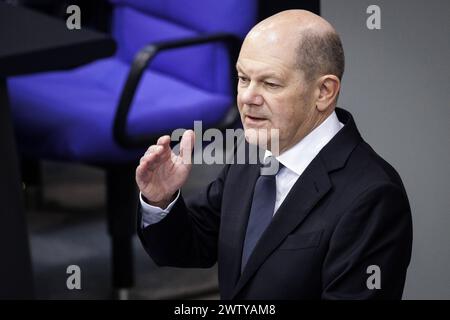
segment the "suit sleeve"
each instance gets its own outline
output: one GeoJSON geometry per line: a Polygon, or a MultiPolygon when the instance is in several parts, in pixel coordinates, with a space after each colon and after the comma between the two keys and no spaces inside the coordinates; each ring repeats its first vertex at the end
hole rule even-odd
{"type": "MultiPolygon", "coordinates": [[[[229,166],[227,164],[218,177],[218,178],[209,184],[206,189],[190,201],[188,206],[181,195],[166,217],[159,222],[143,228],[139,225],[138,228],[138,235],[144,247],[155,263],[161,266],[186,267],[195,267],[204,268],[213,266],[217,260],[217,246],[220,221],[220,212],[222,201],[222,192],[229,166]]],[[[138,215],[142,214],[139,208],[138,215]]],[[[139,216],[138,221],[141,220],[139,216]]]]}
{"type": "Polygon", "coordinates": [[[404,189],[396,185],[384,183],[370,188],[357,198],[338,222],[330,240],[329,249],[325,259],[322,271],[323,286],[322,299],[401,299],[407,271],[411,256],[412,242],[412,224],[409,203],[404,189]]]}

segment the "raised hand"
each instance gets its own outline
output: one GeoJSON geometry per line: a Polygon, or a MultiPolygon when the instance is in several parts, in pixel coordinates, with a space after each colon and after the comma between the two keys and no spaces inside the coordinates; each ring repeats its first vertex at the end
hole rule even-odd
{"type": "Polygon", "coordinates": [[[179,155],[174,154],[170,147],[170,136],[163,136],[159,138],[156,145],[150,146],[140,161],[140,163],[136,170],[136,181],[141,193],[146,199],[149,204],[164,208],[171,202],[176,192],[183,186],[187,179],[191,170],[191,156],[195,140],[195,136],[193,130],[186,130],[183,135],[180,144],[180,151],[179,155]]]}

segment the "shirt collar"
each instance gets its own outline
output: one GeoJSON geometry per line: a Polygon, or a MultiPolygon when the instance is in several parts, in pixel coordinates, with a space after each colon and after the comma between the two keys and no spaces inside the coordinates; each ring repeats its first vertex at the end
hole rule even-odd
{"type": "MultiPolygon", "coordinates": [[[[317,155],[320,151],[337,133],[344,125],[339,120],[334,110],[322,123],[292,147],[284,152],[276,158],[283,166],[300,176],[309,164],[317,155]]],[[[273,154],[269,150],[265,150],[264,160],[273,154]]]]}

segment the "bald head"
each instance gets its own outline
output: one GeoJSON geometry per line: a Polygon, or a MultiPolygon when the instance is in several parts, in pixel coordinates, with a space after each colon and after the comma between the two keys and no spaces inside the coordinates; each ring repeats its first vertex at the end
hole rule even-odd
{"type": "Polygon", "coordinates": [[[249,35],[263,31],[269,31],[267,30],[277,31],[286,34],[301,32],[308,29],[323,33],[328,32],[335,32],[334,28],[323,18],[309,11],[303,10],[286,10],[269,17],[255,25],[249,33],[249,35]]]}
{"type": "Polygon", "coordinates": [[[277,47],[293,59],[293,63],[303,72],[306,80],[310,81],[319,76],[327,74],[332,74],[341,79],[344,71],[344,55],[342,45],[339,37],[332,25],[321,17],[311,12],[304,10],[287,10],[276,14],[260,22],[252,28],[244,40],[243,47],[256,45],[261,50],[277,47]]]}

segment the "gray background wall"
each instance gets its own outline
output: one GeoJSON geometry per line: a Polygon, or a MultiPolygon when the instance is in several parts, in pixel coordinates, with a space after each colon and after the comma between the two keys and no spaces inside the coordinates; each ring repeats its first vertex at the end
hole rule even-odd
{"type": "Polygon", "coordinates": [[[450,96],[450,0],[413,1],[409,0],[370,1],[364,0],[321,0],[321,15],[333,24],[342,38],[347,62],[339,105],[351,111],[363,136],[374,149],[396,168],[402,177],[411,203],[414,228],[413,255],[408,273],[404,299],[450,299],[450,96]],[[377,4],[381,10],[381,30],[369,30],[366,26],[367,15],[366,10],[370,4],[377,4]]]}

